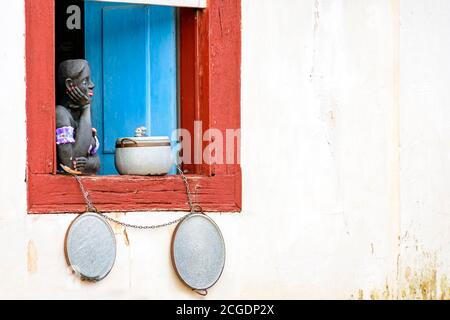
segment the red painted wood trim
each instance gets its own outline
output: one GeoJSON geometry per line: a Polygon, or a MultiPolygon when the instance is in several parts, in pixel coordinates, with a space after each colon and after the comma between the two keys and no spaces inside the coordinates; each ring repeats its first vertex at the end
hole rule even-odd
{"type": "MultiPolygon", "coordinates": [[[[180,14],[180,35],[181,57],[180,61],[181,75],[181,126],[193,132],[193,121],[202,120],[203,132],[211,128],[219,129],[225,138],[227,129],[239,129],[241,125],[240,105],[241,101],[241,6],[240,0],[209,0],[207,9],[200,11],[189,9],[181,9],[180,14]],[[197,75],[197,79],[193,79],[193,71],[197,75]]],[[[213,175],[240,172],[240,165],[205,165],[186,167],[197,174],[213,175]]],[[[235,142],[235,154],[239,156],[238,143],[235,142]]],[[[206,140],[203,144],[203,148],[210,144],[206,140]]],[[[225,148],[223,158],[226,159],[225,148]]],[[[191,146],[195,145],[192,139],[191,146]]]]}
{"type": "Polygon", "coordinates": [[[202,146],[199,152],[195,149],[194,132],[194,121],[201,121],[202,125],[202,129],[201,136],[203,137],[204,132],[210,128],[209,107],[209,86],[208,82],[209,72],[209,33],[207,29],[209,17],[208,10],[180,9],[180,50],[181,52],[180,67],[181,115],[181,127],[191,132],[191,164],[185,164],[183,168],[193,173],[211,176],[212,173],[211,166],[203,164],[196,164],[195,157],[202,157],[202,151],[207,145],[207,141],[202,141],[202,146]]]}
{"type": "MultiPolygon", "coordinates": [[[[180,57],[179,68],[180,66],[180,106],[181,127],[192,133],[194,132],[194,121],[199,120],[198,111],[198,84],[196,75],[197,73],[197,22],[196,9],[181,8],[179,21],[180,57]]],[[[183,169],[188,172],[200,174],[200,168],[193,164],[193,151],[190,155],[192,164],[183,164],[183,169]]],[[[190,145],[193,149],[194,143],[194,136],[191,135],[190,145]]],[[[186,140],[182,143],[186,144],[186,140]]]]}
{"type": "MultiPolygon", "coordinates": [[[[181,113],[182,127],[193,131],[193,120],[203,121],[203,132],[212,127],[222,130],[240,128],[240,113],[241,9],[239,0],[210,0],[208,10],[181,9],[180,18],[180,33],[181,55],[180,59],[181,113]]],[[[85,206],[76,182],[72,177],[55,175],[55,129],[54,18],[54,0],[25,0],[26,18],[27,125],[28,212],[34,213],[84,212],[85,206]]],[[[93,201],[101,211],[187,211],[187,201],[183,183],[178,176],[156,177],[119,177],[83,177],[86,187],[92,194],[93,201]]],[[[191,175],[189,179],[194,186],[195,200],[207,211],[235,212],[241,210],[241,199],[242,179],[239,165],[199,165],[191,169],[198,175],[191,175]]],[[[203,147],[209,143],[204,141],[203,147]]]]}
{"type": "MultiPolygon", "coordinates": [[[[189,211],[185,186],[180,176],[155,177],[143,177],[111,176],[109,177],[82,177],[83,182],[91,197],[97,209],[104,212],[118,211],[122,212],[137,211],[189,211]]],[[[39,174],[34,176],[29,185],[29,198],[32,204],[29,209],[29,213],[52,213],[85,212],[86,208],[76,180],[71,176],[39,174]]],[[[226,175],[211,177],[194,175],[189,177],[190,188],[193,193],[193,202],[201,204],[204,211],[219,212],[235,212],[240,211],[240,207],[236,202],[236,175],[226,175]]]]}
{"type": "Polygon", "coordinates": [[[54,169],[55,149],[55,116],[54,45],[54,2],[47,0],[25,0],[26,18],[26,80],[27,84],[26,99],[27,129],[27,139],[28,143],[27,158],[27,169],[30,174],[39,173],[52,173],[54,169]]]}
{"type": "MultiPolygon", "coordinates": [[[[210,7],[209,13],[208,26],[204,28],[204,32],[209,34],[209,58],[207,59],[209,66],[209,74],[207,79],[209,87],[208,106],[209,106],[208,115],[211,126],[221,130],[224,137],[227,129],[237,129],[241,128],[241,110],[240,106],[241,100],[241,2],[233,0],[209,0],[208,4],[210,7]]],[[[213,165],[212,172],[217,175],[232,173],[238,173],[240,176],[240,165],[213,165]]],[[[235,143],[235,154],[239,155],[238,145],[235,143]]],[[[223,156],[225,158],[225,148],[223,156]]]]}

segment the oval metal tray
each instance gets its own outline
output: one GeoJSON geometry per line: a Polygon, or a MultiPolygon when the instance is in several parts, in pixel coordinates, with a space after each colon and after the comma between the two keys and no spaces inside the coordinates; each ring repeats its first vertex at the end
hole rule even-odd
{"type": "Polygon", "coordinates": [[[222,274],[225,264],[226,255],[225,244],[221,231],[215,222],[210,218],[203,214],[194,214],[185,218],[177,227],[174,233],[172,241],[172,261],[175,269],[180,279],[189,287],[194,290],[206,290],[212,287],[218,281],[222,274]]]}
{"type": "Polygon", "coordinates": [[[93,213],[86,213],[76,218],[71,224],[67,233],[65,247],[66,255],[69,265],[84,279],[94,281],[99,281],[105,278],[110,272],[114,266],[116,255],[116,241],[114,233],[110,225],[104,218],[97,214],[93,213]]]}

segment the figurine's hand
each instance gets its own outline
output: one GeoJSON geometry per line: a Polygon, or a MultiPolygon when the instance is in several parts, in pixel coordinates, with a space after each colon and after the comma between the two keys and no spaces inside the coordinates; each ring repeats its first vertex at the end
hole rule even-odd
{"type": "Polygon", "coordinates": [[[90,109],[91,105],[88,103],[89,104],[85,104],[80,107],[80,108],[85,115],[86,112],[90,113],[90,109]]]}
{"type": "Polygon", "coordinates": [[[76,103],[80,103],[83,106],[88,105],[90,102],[90,97],[84,93],[83,93],[79,87],[75,85],[71,85],[67,90],[67,94],[71,99],[72,101],[76,103]]]}
{"type": "Polygon", "coordinates": [[[88,161],[88,159],[84,157],[78,157],[73,163],[74,169],[81,172],[84,172],[88,161]]]}
{"type": "Polygon", "coordinates": [[[73,161],[74,169],[84,175],[88,174],[93,174],[97,173],[100,168],[100,163],[98,155],[93,155],[87,158],[85,157],[80,157],[73,161]]]}
{"type": "Polygon", "coordinates": [[[91,143],[89,148],[88,153],[90,156],[96,155],[99,149],[100,145],[100,143],[97,136],[97,130],[94,128],[92,128],[92,136],[91,143]]]}

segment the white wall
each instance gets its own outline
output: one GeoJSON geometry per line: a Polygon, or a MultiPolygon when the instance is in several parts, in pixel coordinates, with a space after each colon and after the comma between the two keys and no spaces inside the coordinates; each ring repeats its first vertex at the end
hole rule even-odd
{"type": "MultiPolygon", "coordinates": [[[[445,0],[257,0],[243,0],[242,128],[243,214],[212,215],[223,230],[227,245],[227,265],[221,281],[211,290],[209,298],[390,298],[439,297],[450,292],[447,280],[450,264],[450,91],[448,87],[450,80],[450,4],[445,0]]],[[[0,128],[3,141],[0,188],[0,298],[198,298],[180,284],[171,267],[169,251],[172,229],[147,232],[128,230],[129,244],[125,241],[123,229],[115,227],[118,241],[117,263],[108,278],[97,284],[82,284],[69,273],[63,254],[64,235],[74,215],[26,216],[25,160],[26,156],[24,41],[24,1],[7,1],[0,13],[0,71],[0,118],[6,120],[0,128]]],[[[177,214],[152,214],[117,215],[120,219],[148,224],[175,218],[177,214]]]]}
{"type": "Polygon", "coordinates": [[[433,297],[450,299],[450,283],[447,279],[450,275],[450,117],[450,64],[449,60],[450,46],[450,2],[443,0],[417,1],[402,1],[401,56],[400,98],[401,104],[401,181],[402,273],[400,277],[402,284],[401,294],[410,295],[416,291],[415,296],[422,296],[423,290],[433,297]],[[447,289],[436,292],[429,292],[434,286],[447,289]]]}

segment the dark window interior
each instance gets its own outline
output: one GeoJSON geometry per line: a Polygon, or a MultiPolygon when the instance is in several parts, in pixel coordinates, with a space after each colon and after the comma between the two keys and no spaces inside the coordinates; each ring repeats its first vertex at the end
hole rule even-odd
{"type": "Polygon", "coordinates": [[[85,59],[84,12],[84,0],[57,0],[55,3],[55,61],[56,73],[60,62],[70,59],[85,59]],[[67,26],[67,21],[71,15],[67,13],[67,9],[74,4],[79,7],[81,11],[81,28],[70,30],[67,26]]]}

